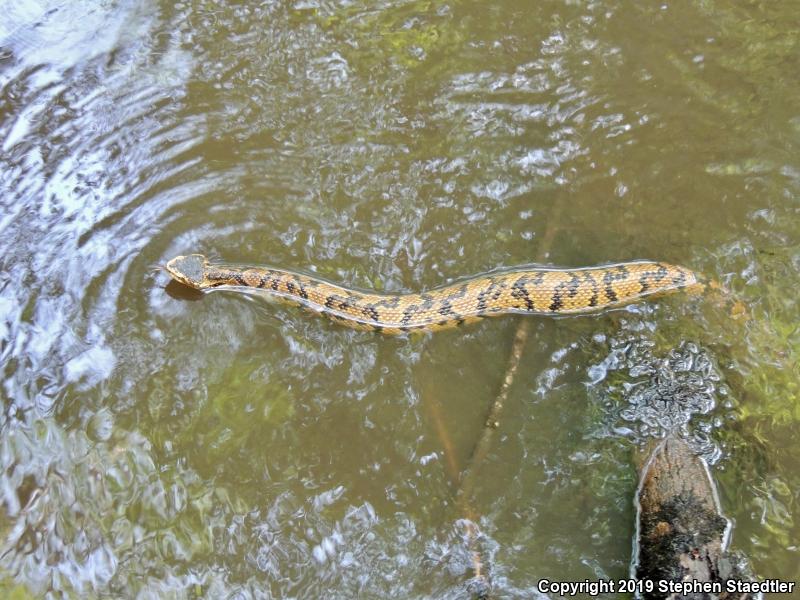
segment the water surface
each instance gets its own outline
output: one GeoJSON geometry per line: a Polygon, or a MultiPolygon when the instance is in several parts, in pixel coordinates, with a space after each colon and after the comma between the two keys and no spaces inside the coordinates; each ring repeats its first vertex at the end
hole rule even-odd
{"type": "Polygon", "coordinates": [[[538,579],[575,580],[628,576],[638,456],[649,441],[674,426],[714,465],[725,511],[736,523],[734,542],[762,577],[790,579],[800,573],[798,501],[798,275],[800,268],[800,87],[794,2],[565,2],[313,1],[246,3],[29,0],[3,3],[0,30],[0,462],[3,587],[23,586],[34,595],[177,597],[466,597],[476,548],[487,566],[497,598],[536,598],[538,579]],[[497,319],[433,336],[393,339],[345,329],[295,310],[225,293],[190,295],[152,268],[189,251],[228,261],[306,270],[347,285],[384,291],[415,291],[498,267],[533,263],[575,267],[647,257],[686,265],[728,286],[750,318],[734,319],[728,305],[680,296],[611,313],[572,319],[530,318],[528,341],[467,515],[453,498],[502,380],[520,318],[497,319]],[[465,518],[472,518],[481,534],[471,543],[465,518]]]}

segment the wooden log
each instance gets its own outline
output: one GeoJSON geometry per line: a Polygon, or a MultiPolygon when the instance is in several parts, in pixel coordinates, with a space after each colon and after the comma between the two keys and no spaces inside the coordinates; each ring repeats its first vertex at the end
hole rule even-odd
{"type": "Polygon", "coordinates": [[[634,561],[637,579],[654,581],[654,591],[641,594],[648,600],[667,598],[671,600],[743,600],[753,597],[748,593],[726,591],[728,580],[752,580],[741,572],[739,562],[726,553],[732,523],[722,515],[715,485],[707,465],[680,439],[670,436],[657,446],[643,467],[638,495],[638,527],[637,554],[634,561]],[[685,584],[678,591],[662,582],[719,584],[720,591],[712,593],[689,589],[685,584]]]}

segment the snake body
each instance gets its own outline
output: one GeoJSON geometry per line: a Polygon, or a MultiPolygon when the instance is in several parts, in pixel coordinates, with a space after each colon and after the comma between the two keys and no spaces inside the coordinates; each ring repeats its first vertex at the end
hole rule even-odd
{"type": "Polygon", "coordinates": [[[480,275],[467,280],[421,293],[395,294],[379,294],[348,289],[308,275],[272,268],[213,265],[202,254],[175,257],[167,263],[166,269],[173,279],[198,290],[223,289],[246,291],[259,290],[293,304],[300,305],[350,327],[393,334],[418,330],[432,331],[490,316],[512,313],[547,315],[566,315],[595,312],[683,289],[697,292],[703,287],[695,273],[686,268],[660,262],[639,261],[589,268],[565,269],[518,269],[480,275]]]}

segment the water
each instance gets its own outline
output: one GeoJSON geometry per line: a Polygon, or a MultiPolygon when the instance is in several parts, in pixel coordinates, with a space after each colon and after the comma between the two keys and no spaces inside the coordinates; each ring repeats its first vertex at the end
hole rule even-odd
{"type": "Polygon", "coordinates": [[[538,597],[537,581],[628,576],[638,458],[651,437],[674,426],[714,465],[726,513],[736,522],[734,542],[762,577],[792,579],[798,569],[798,385],[800,354],[796,285],[800,264],[800,91],[795,3],[475,2],[162,2],[4,2],[0,39],[0,347],[3,374],[0,461],[3,589],[43,594],[161,597],[469,597],[473,549],[480,551],[498,598],[538,597]],[[357,287],[387,291],[420,290],[492,268],[536,262],[573,267],[645,257],[684,264],[728,286],[749,318],[734,319],[728,305],[680,296],[608,314],[574,319],[529,319],[529,337],[487,460],[482,465],[469,516],[453,498],[503,377],[519,318],[498,319],[428,337],[391,339],[346,329],[296,310],[224,293],[196,296],[172,284],[154,267],[189,251],[229,261],[302,269],[357,287]],[[480,535],[470,543],[466,518],[474,518],[480,535]]]}

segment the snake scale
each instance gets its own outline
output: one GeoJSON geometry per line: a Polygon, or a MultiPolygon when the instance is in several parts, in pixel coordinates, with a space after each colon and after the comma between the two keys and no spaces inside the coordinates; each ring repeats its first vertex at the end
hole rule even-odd
{"type": "Polygon", "coordinates": [[[213,265],[202,254],[175,257],[167,263],[166,270],[174,280],[198,290],[223,289],[246,291],[260,290],[283,301],[302,306],[350,327],[392,334],[414,331],[433,331],[491,316],[513,313],[548,315],[566,315],[595,312],[683,289],[696,293],[704,287],[691,269],[660,262],[638,261],[589,268],[561,269],[526,268],[490,273],[421,293],[395,294],[377,294],[348,289],[308,275],[272,268],[213,265]]]}

